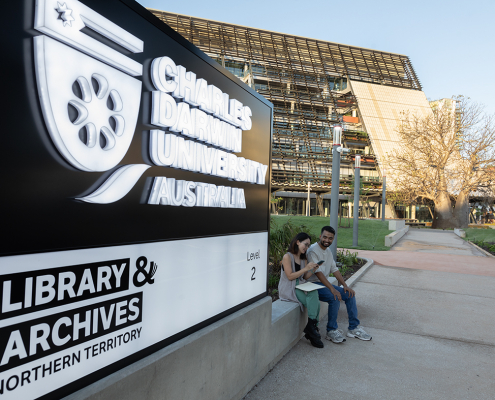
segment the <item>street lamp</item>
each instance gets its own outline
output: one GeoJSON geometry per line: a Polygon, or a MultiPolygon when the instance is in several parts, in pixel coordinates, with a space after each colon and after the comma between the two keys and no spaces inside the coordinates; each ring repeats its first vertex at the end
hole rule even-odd
{"type": "Polygon", "coordinates": [[[310,217],[310,192],[311,184],[309,181],[307,184],[307,197],[306,212],[306,216],[310,217]]]}
{"type": "Polygon", "coordinates": [[[385,214],[386,196],[386,169],[383,169],[382,178],[383,183],[382,186],[382,221],[385,221],[385,214]]]}
{"type": "Polygon", "coordinates": [[[360,177],[360,156],[356,155],[355,159],[354,182],[354,204],[353,227],[353,247],[358,246],[358,223],[359,211],[360,177]]]}
{"type": "Polygon", "coordinates": [[[341,144],[342,132],[342,127],[336,124],[333,128],[333,136],[332,159],[332,172],[331,195],[330,224],[330,225],[335,231],[335,237],[330,249],[332,253],[334,260],[336,260],[337,254],[337,242],[338,220],[339,193],[340,175],[340,154],[342,150],[341,144]]]}

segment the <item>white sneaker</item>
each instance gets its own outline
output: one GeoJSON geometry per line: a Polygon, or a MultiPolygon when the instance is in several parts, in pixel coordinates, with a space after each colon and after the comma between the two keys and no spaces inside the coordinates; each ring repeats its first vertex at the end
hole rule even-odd
{"type": "Polygon", "coordinates": [[[372,339],[371,335],[370,335],[360,326],[359,326],[352,330],[348,330],[347,335],[349,337],[357,338],[361,340],[368,341],[372,339]]]}
{"type": "Polygon", "coordinates": [[[333,342],[334,343],[341,343],[346,341],[341,331],[337,329],[335,330],[327,331],[327,333],[325,339],[326,339],[333,342]]]}

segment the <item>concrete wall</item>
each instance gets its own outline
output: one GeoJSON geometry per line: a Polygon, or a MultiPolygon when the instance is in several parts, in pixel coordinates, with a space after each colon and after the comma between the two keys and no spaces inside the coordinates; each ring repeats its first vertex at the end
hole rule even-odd
{"type": "Polygon", "coordinates": [[[455,228],[454,231],[454,233],[458,236],[465,239],[466,235],[465,231],[461,229],[455,228]]]}
{"type": "Polygon", "coordinates": [[[389,230],[395,230],[393,231],[399,230],[405,228],[405,220],[401,219],[396,219],[398,220],[389,220],[389,230]]]}
{"type": "Polygon", "coordinates": [[[65,400],[180,400],[222,400],[241,399],[281,358],[300,338],[307,321],[306,313],[301,313],[297,304],[279,301],[272,303],[271,298],[267,297],[251,305],[103,379],[65,398],[65,400]]]}
{"type": "Polygon", "coordinates": [[[386,236],[385,237],[385,246],[390,247],[392,246],[401,238],[407,233],[409,229],[409,225],[408,225],[403,228],[392,233],[386,236]]]}

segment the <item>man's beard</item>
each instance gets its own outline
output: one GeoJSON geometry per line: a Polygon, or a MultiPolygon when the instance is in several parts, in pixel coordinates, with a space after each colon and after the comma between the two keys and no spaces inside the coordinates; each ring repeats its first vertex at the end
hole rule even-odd
{"type": "Polygon", "coordinates": [[[323,247],[327,247],[331,246],[331,243],[330,242],[326,242],[320,241],[320,243],[323,247]]]}

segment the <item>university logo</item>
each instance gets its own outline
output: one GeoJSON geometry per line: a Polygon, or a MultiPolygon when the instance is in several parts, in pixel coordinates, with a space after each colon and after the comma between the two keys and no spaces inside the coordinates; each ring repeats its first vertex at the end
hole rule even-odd
{"type": "MultiPolygon", "coordinates": [[[[35,29],[44,34],[34,38],[36,76],[41,106],[48,132],[55,146],[66,160],[77,169],[89,172],[110,171],[119,165],[131,145],[139,113],[142,84],[136,77],[143,76],[143,66],[107,44],[108,40],[133,53],[143,53],[143,41],[76,0],[36,0],[35,29]]],[[[268,166],[235,154],[241,153],[243,132],[252,129],[251,109],[222,90],[168,57],[164,56],[152,60],[150,77],[154,87],[151,98],[151,124],[159,128],[150,130],[149,157],[155,166],[186,170],[200,174],[220,177],[232,181],[264,185],[268,166]]],[[[195,207],[246,208],[244,188],[227,186],[158,176],[154,178],[147,204],[195,207]]],[[[102,204],[115,202],[126,195],[150,166],[146,164],[120,165],[95,192],[78,200],[102,204]]]]}
{"type": "MultiPolygon", "coordinates": [[[[134,53],[143,52],[143,41],[76,0],[37,0],[34,28],[44,34],[34,38],[36,76],[41,106],[47,129],[54,144],[66,161],[79,170],[91,172],[101,172],[110,170],[119,164],[128,150],[134,135],[140,104],[142,83],[133,77],[142,76],[142,65],[83,32],[83,28],[89,29],[134,53]]],[[[144,164],[122,165],[94,193],[79,199],[93,203],[111,203],[125,196],[149,166],[144,164]]]]}

